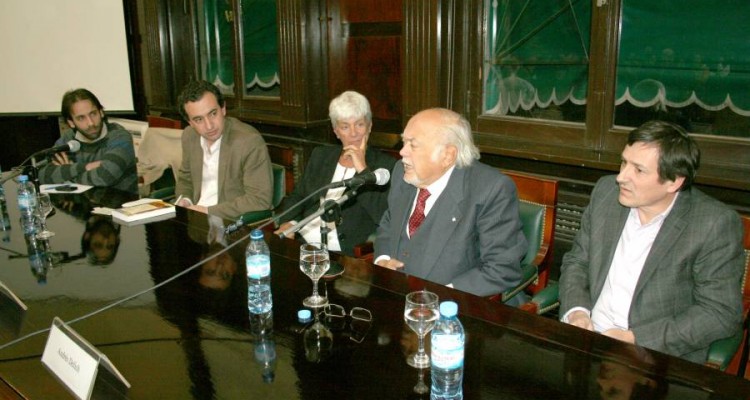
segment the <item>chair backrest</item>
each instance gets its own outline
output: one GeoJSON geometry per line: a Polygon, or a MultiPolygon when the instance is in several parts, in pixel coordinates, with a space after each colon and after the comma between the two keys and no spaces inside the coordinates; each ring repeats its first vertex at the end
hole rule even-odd
{"type": "Polygon", "coordinates": [[[182,161],[182,151],[181,142],[182,130],[169,128],[155,127],[149,127],[146,132],[138,148],[137,157],[138,161],[137,165],[139,180],[143,185],[150,185],[157,181],[166,171],[171,170],[172,176],[171,182],[176,181],[176,175],[182,161]]]}
{"type": "Polygon", "coordinates": [[[742,279],[743,317],[743,322],[742,331],[732,337],[718,340],[712,343],[709,349],[706,365],[710,367],[720,369],[730,374],[742,376],[745,371],[745,367],[748,363],[748,352],[749,352],[747,339],[748,333],[748,319],[750,316],[750,215],[741,215],[744,231],[743,239],[744,257],[744,269],[742,279]]]}
{"type": "Polygon", "coordinates": [[[267,147],[270,159],[275,164],[284,169],[284,194],[290,194],[294,188],[296,170],[298,163],[298,156],[297,151],[293,147],[281,144],[267,142],[267,147]]]}
{"type": "Polygon", "coordinates": [[[750,309],[750,215],[740,215],[743,223],[744,231],[743,245],[745,254],[745,268],[743,278],[743,305],[745,310],[750,309]]]}
{"type": "Polygon", "coordinates": [[[286,194],[286,169],[282,166],[272,162],[273,183],[272,208],[277,208],[280,204],[286,194]]]}
{"type": "Polygon", "coordinates": [[[527,291],[535,293],[546,286],[552,261],[552,251],[554,239],[554,230],[558,189],[558,184],[556,180],[510,170],[501,170],[513,180],[517,189],[519,200],[519,211],[525,235],[529,244],[529,248],[523,262],[537,265],[538,275],[536,282],[528,287],[527,291]]]}
{"type": "Polygon", "coordinates": [[[147,120],[149,127],[157,127],[177,129],[183,129],[184,126],[182,121],[159,116],[148,115],[147,120]]]}

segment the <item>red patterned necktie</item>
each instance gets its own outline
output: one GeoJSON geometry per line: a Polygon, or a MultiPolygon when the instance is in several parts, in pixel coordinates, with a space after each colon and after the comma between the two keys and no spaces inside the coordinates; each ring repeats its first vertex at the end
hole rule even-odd
{"type": "Polygon", "coordinates": [[[410,237],[414,235],[416,231],[425,219],[425,215],[424,213],[426,201],[430,194],[427,189],[419,189],[418,197],[416,206],[409,220],[408,226],[409,232],[410,237]]]}

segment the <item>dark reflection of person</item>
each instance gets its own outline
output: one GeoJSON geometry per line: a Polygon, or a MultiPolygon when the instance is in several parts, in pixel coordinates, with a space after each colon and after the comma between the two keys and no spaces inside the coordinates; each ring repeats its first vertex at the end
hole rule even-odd
{"type": "Polygon", "coordinates": [[[81,239],[81,251],[92,265],[109,265],[115,260],[120,243],[120,226],[115,224],[110,217],[101,215],[92,215],[86,222],[85,229],[81,239]]]}
{"type": "MultiPolygon", "coordinates": [[[[600,397],[607,400],[621,400],[636,399],[641,400],[666,398],[668,387],[666,381],[651,376],[648,371],[657,368],[647,350],[639,347],[624,348],[625,360],[602,360],[596,379],[600,397]]],[[[618,346],[619,349],[619,344],[612,344],[618,346]]]]}
{"type": "MultiPolygon", "coordinates": [[[[217,322],[231,329],[245,331],[249,329],[249,315],[246,304],[247,290],[246,280],[236,278],[244,275],[244,246],[238,245],[221,255],[156,290],[155,294],[158,307],[164,318],[180,330],[180,344],[186,356],[188,372],[191,383],[190,391],[194,399],[214,398],[216,395],[211,373],[202,344],[200,320],[206,318],[217,322]]],[[[225,249],[220,239],[209,234],[208,215],[190,212],[187,226],[179,224],[146,224],[152,279],[156,285],[183,271],[200,260],[211,256],[225,249]]],[[[253,353],[248,352],[249,363],[253,353]]]]}
{"type": "Polygon", "coordinates": [[[81,253],[68,259],[72,260],[85,257],[91,265],[107,266],[115,260],[120,244],[120,234],[121,226],[113,222],[110,216],[95,214],[91,211],[96,207],[118,208],[124,203],[136,199],[133,194],[109,188],[93,188],[83,193],[79,194],[62,195],[56,194],[51,198],[56,209],[71,215],[80,220],[84,221],[84,230],[81,237],[81,253]]]}

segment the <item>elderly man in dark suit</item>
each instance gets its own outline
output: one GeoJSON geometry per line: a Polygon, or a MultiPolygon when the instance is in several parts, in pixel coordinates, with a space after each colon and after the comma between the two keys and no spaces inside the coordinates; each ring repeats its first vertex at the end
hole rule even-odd
{"type": "Polygon", "coordinates": [[[477,162],[479,153],[473,142],[469,122],[457,113],[446,109],[429,109],[417,113],[408,123],[402,136],[404,145],[400,153],[403,159],[395,164],[387,208],[380,223],[375,244],[376,264],[482,296],[500,293],[517,285],[521,278],[520,262],[527,249],[527,244],[521,228],[516,188],[512,180],[494,168],[477,162]]]}
{"type": "Polygon", "coordinates": [[[736,334],[741,324],[741,281],[743,270],[742,227],[737,213],[691,186],[701,157],[697,145],[683,129],[670,123],[651,121],[630,132],[624,151],[619,175],[601,178],[593,191],[571,251],[564,256],[560,281],[561,319],[565,322],[619,339],[700,363],[705,362],[708,348],[713,341],[736,334]]]}

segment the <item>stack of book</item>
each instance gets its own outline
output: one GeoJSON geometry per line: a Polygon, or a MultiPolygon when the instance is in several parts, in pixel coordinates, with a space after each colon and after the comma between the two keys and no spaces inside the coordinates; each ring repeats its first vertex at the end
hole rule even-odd
{"type": "Polygon", "coordinates": [[[173,218],[176,214],[176,209],[174,205],[158,199],[143,198],[139,200],[123,204],[121,208],[116,209],[112,211],[112,217],[114,221],[124,225],[133,225],[163,220],[173,218]]]}

